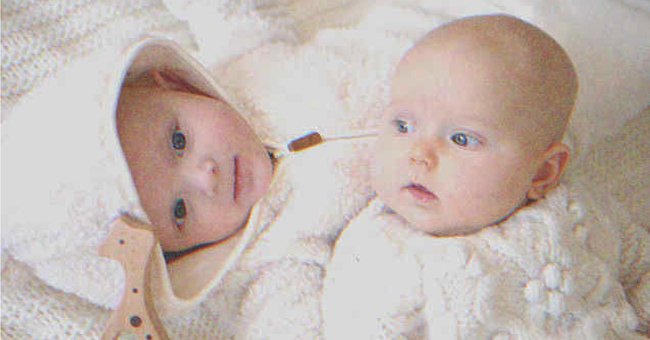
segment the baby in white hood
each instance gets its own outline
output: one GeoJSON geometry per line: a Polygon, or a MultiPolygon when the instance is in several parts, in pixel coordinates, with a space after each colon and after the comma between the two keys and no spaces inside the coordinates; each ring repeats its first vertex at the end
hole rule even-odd
{"type": "Polygon", "coordinates": [[[615,335],[627,337],[648,326],[649,292],[647,281],[650,262],[648,233],[637,227],[616,228],[595,213],[585,214],[566,187],[558,184],[569,159],[569,148],[562,141],[577,94],[577,78],[572,62],[560,45],[540,29],[510,16],[493,15],[463,18],[429,32],[400,61],[393,79],[390,106],[385,110],[372,164],[372,184],[378,196],[344,231],[337,242],[324,285],[323,305],[324,331],[327,338],[395,338],[399,337],[528,339],[533,338],[609,338],[615,335]],[[644,244],[635,255],[624,249],[628,238],[644,244]]]}
{"type": "MultiPolygon", "coordinates": [[[[81,296],[101,306],[115,308],[121,296],[123,278],[115,262],[98,257],[97,249],[108,233],[110,222],[124,213],[150,223],[163,249],[173,258],[212,244],[211,265],[198,285],[208,290],[210,280],[217,281],[234,249],[239,244],[253,207],[269,191],[273,169],[272,155],[214,80],[181,46],[166,38],[147,37],[122,51],[118,49],[99,51],[86,61],[82,59],[64,70],[16,109],[16,113],[3,127],[3,155],[9,163],[5,170],[13,180],[2,189],[7,199],[3,208],[3,265],[8,256],[30,266],[38,277],[53,287],[81,296]]],[[[164,268],[160,268],[156,281],[170,281],[164,268]]],[[[184,299],[190,299],[194,294],[185,294],[184,299]]]]}
{"type": "MultiPolygon", "coordinates": [[[[317,337],[321,321],[318,309],[324,263],[329,259],[331,246],[347,218],[364,206],[370,194],[365,181],[350,181],[348,176],[369,144],[359,138],[321,138],[318,134],[288,141],[270,134],[263,143],[249,126],[245,111],[221,89],[210,74],[190,54],[173,41],[158,37],[147,37],[126,48],[103,49],[64,68],[17,105],[2,130],[3,175],[13,180],[3,183],[2,234],[3,336],[22,338],[69,337],[97,338],[104,332],[108,315],[132,289],[125,289],[125,276],[117,262],[99,256],[98,250],[111,232],[111,222],[124,213],[151,224],[167,258],[166,263],[159,249],[154,249],[150,274],[154,305],[170,338],[258,338],[273,334],[278,338],[317,337]],[[321,143],[305,152],[293,152],[321,143]]],[[[292,126],[297,136],[312,128],[308,120],[292,126]]]]}
{"type": "Polygon", "coordinates": [[[239,232],[247,223],[252,207],[268,190],[272,175],[272,160],[270,154],[250,126],[232,106],[220,99],[207,96],[170,71],[154,69],[122,88],[117,113],[117,126],[121,142],[142,206],[152,224],[163,249],[167,251],[179,251],[209,243],[223,242],[239,232]]]}

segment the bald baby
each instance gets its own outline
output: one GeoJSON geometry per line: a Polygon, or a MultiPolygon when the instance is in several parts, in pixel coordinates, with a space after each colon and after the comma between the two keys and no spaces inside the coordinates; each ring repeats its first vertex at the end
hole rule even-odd
{"type": "MultiPolygon", "coordinates": [[[[574,105],[577,92],[577,77],[571,60],[562,47],[550,36],[538,28],[517,18],[504,15],[489,15],[464,18],[450,23],[428,33],[406,56],[400,66],[406,67],[413,63],[421,63],[420,67],[429,69],[444,68],[446,64],[448,70],[468,72],[464,75],[488,86],[486,95],[491,95],[509,105],[507,112],[517,115],[520,131],[527,136],[538,135],[537,141],[541,142],[543,148],[553,141],[561,140],[574,105]]],[[[400,77],[406,74],[398,73],[395,81],[411,81],[400,77]]]]}
{"type": "Polygon", "coordinates": [[[384,113],[382,126],[375,150],[372,171],[372,184],[384,203],[419,229],[435,235],[455,235],[471,233],[506,218],[519,207],[530,201],[541,198],[558,184],[569,158],[569,149],[561,141],[574,106],[577,90],[576,73],[569,57],[559,44],[539,28],[513,17],[502,15],[489,15],[464,18],[444,25],[428,33],[401,60],[394,75],[391,91],[391,103],[384,113]]]}

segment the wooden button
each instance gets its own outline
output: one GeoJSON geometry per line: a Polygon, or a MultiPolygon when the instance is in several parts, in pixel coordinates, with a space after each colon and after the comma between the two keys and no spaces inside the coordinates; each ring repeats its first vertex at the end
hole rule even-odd
{"type": "Polygon", "coordinates": [[[317,132],[312,132],[306,135],[289,142],[288,149],[293,152],[301,151],[310,147],[320,144],[323,140],[321,135],[317,132]]]}

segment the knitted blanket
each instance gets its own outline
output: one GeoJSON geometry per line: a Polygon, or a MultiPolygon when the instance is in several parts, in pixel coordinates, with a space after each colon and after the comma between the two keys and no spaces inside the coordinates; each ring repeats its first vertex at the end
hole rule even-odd
{"type": "Polygon", "coordinates": [[[172,15],[160,0],[105,0],[95,1],[85,0],[63,1],[31,1],[9,0],[2,3],[2,123],[7,119],[14,106],[24,95],[73,61],[109,46],[122,46],[132,41],[135,37],[155,31],[171,37],[184,44],[192,44],[192,38],[186,24],[172,15]]]}

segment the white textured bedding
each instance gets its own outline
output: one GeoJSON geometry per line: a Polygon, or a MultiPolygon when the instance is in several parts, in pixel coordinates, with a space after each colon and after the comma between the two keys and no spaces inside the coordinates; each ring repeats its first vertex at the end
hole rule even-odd
{"type": "MultiPolygon", "coordinates": [[[[460,16],[483,13],[503,12],[517,15],[545,29],[566,48],[576,64],[581,85],[578,104],[571,128],[576,154],[568,180],[590,184],[595,197],[604,203],[610,195],[621,202],[639,223],[650,229],[650,109],[650,79],[650,43],[645,32],[650,32],[650,5],[647,1],[579,0],[570,1],[514,0],[459,2],[412,0],[377,1],[363,0],[246,0],[242,1],[184,0],[146,0],[54,1],[26,2],[6,0],[2,7],[2,123],[11,118],[13,105],[29,98],[31,91],[69,61],[92,50],[153,30],[172,36],[186,46],[198,48],[198,57],[211,68],[221,84],[241,103],[262,136],[286,140],[301,134],[307,125],[329,136],[372,130],[385,102],[390,73],[402,54],[419,37],[437,25],[460,16]],[[57,18],[73,16],[78,27],[57,27],[57,18]],[[101,10],[105,7],[122,9],[121,15],[110,16],[101,10]],[[35,3],[42,4],[42,13],[24,11],[35,3]]],[[[34,298],[35,307],[45,303],[34,298]]],[[[7,268],[3,257],[3,273],[7,268]]]]}
{"type": "Polygon", "coordinates": [[[29,92],[72,60],[104,46],[134,39],[145,32],[154,31],[173,37],[187,47],[198,47],[198,57],[213,70],[219,81],[252,115],[251,120],[264,137],[290,139],[304,132],[291,127],[309,126],[331,136],[358,130],[372,129],[385,101],[390,73],[402,54],[420,36],[437,25],[460,16],[484,13],[503,12],[519,16],[547,30],[567,49],[579,70],[580,92],[571,127],[574,149],[573,163],[567,177],[573,181],[589,183],[596,198],[613,196],[627,208],[638,223],[650,229],[650,117],[650,52],[650,2],[642,0],[602,0],[544,1],[485,0],[468,3],[424,0],[277,0],[215,1],[207,0],[75,1],[42,1],[28,4],[15,0],[6,0],[2,7],[2,122],[10,118],[14,104],[29,96],[29,92]]]}

